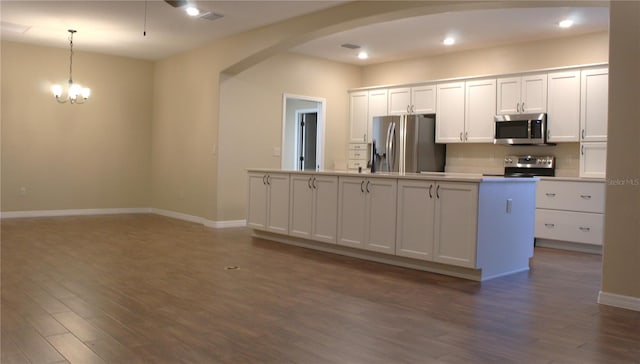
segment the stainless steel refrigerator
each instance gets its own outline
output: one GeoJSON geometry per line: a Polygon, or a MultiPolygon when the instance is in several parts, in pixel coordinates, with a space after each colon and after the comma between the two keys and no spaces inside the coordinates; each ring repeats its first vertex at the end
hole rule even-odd
{"type": "Polygon", "coordinates": [[[372,172],[385,172],[416,173],[425,171],[440,172],[444,171],[446,155],[446,144],[435,144],[435,124],[436,120],[434,114],[426,115],[409,115],[373,117],[372,131],[371,158],[370,164],[372,172]]]}

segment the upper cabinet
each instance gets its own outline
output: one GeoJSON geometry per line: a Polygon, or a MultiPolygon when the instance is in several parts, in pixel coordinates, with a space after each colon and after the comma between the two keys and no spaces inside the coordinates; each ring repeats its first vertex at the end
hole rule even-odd
{"type": "Polygon", "coordinates": [[[606,141],[607,137],[608,103],[608,68],[593,68],[581,70],[581,110],[580,117],[581,141],[587,142],[606,141]]]}
{"type": "Polygon", "coordinates": [[[368,91],[350,92],[350,143],[361,143],[367,141],[368,127],[368,91]]]}
{"type": "Polygon", "coordinates": [[[380,89],[378,90],[350,92],[350,143],[365,143],[370,142],[372,122],[373,117],[387,115],[387,89],[380,89]]]}
{"type": "Polygon", "coordinates": [[[436,84],[428,84],[414,87],[404,87],[392,88],[388,90],[388,115],[414,114],[428,114],[436,112],[436,84]]]}
{"type": "Polygon", "coordinates": [[[574,70],[572,71],[554,72],[548,74],[548,98],[547,121],[547,140],[550,142],[579,142],[580,118],[580,70],[574,70]]]}
{"type": "Polygon", "coordinates": [[[514,77],[497,78],[497,114],[539,113],[544,113],[547,109],[547,74],[534,74],[514,77]]]}
{"type": "Polygon", "coordinates": [[[494,136],[494,117],[496,113],[496,79],[482,79],[466,81],[437,84],[437,102],[436,143],[452,143],[475,142],[492,143],[494,136]]]}

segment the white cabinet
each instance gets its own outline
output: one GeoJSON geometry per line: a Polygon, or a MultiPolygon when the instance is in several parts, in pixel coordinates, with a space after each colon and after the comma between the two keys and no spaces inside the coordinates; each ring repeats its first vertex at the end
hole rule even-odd
{"type": "Polygon", "coordinates": [[[547,137],[548,142],[578,142],[580,138],[580,71],[576,70],[574,71],[548,73],[547,137]]]}
{"type": "Polygon", "coordinates": [[[397,183],[396,179],[378,178],[339,177],[338,232],[338,244],[391,254],[395,252],[396,195],[397,189],[397,183]]]}
{"type": "Polygon", "coordinates": [[[396,229],[396,255],[406,257],[424,260],[433,260],[434,221],[435,207],[435,182],[429,181],[399,180],[398,185],[398,205],[396,229]]]}
{"type": "Polygon", "coordinates": [[[535,235],[539,246],[547,246],[546,240],[594,245],[597,246],[602,245],[603,239],[604,210],[605,202],[605,181],[579,181],[541,180],[538,184],[536,195],[536,216],[535,235]]]}
{"type": "Polygon", "coordinates": [[[496,109],[496,79],[483,79],[479,80],[467,81],[465,87],[466,92],[465,99],[465,121],[464,142],[473,142],[492,143],[494,139],[494,133],[496,109]]]}
{"type": "Polygon", "coordinates": [[[350,143],[366,143],[370,142],[373,117],[387,115],[387,89],[351,92],[350,94],[350,143]]]}
{"type": "Polygon", "coordinates": [[[369,104],[367,91],[350,92],[350,142],[355,143],[367,143],[368,123],[368,110],[369,104]]]}
{"type": "Polygon", "coordinates": [[[606,142],[583,142],[580,146],[580,168],[579,173],[580,177],[599,178],[606,178],[606,156],[607,146],[606,142]]]}
{"type": "Polygon", "coordinates": [[[369,159],[369,145],[365,143],[350,143],[348,147],[348,153],[347,168],[350,170],[358,170],[359,167],[363,169],[367,168],[367,164],[369,159]]]}
{"type": "Polygon", "coordinates": [[[547,111],[547,74],[532,74],[522,76],[502,78],[497,79],[497,114],[539,113],[543,113],[547,111]]]}
{"type": "Polygon", "coordinates": [[[256,229],[267,230],[273,232],[284,234],[288,234],[289,210],[289,175],[276,173],[249,173],[249,190],[248,207],[247,226],[256,229]]]}
{"type": "Polygon", "coordinates": [[[581,135],[581,141],[586,142],[603,142],[607,140],[608,101],[608,68],[597,68],[593,69],[585,69],[581,71],[581,111],[580,115],[581,135]]]}
{"type": "Polygon", "coordinates": [[[436,88],[435,84],[429,84],[412,87],[406,87],[392,88],[388,90],[388,115],[414,114],[425,114],[436,113],[436,88]]]}
{"type": "Polygon", "coordinates": [[[482,79],[472,81],[438,84],[437,91],[437,97],[438,111],[436,127],[436,142],[443,143],[481,142],[488,143],[493,142],[494,134],[494,117],[496,113],[496,79],[482,79]]]}
{"type": "Polygon", "coordinates": [[[436,185],[435,194],[434,251],[433,256],[434,261],[442,263],[468,267],[476,267],[476,249],[478,206],[478,185],[472,183],[450,182],[441,182],[436,185]]]}
{"type": "Polygon", "coordinates": [[[437,143],[459,143],[464,141],[465,103],[465,81],[459,82],[441,83],[437,85],[437,107],[436,140],[437,143]]]}
{"type": "Polygon", "coordinates": [[[336,244],[337,224],[338,176],[301,175],[292,175],[290,185],[290,206],[289,235],[336,244]]]}

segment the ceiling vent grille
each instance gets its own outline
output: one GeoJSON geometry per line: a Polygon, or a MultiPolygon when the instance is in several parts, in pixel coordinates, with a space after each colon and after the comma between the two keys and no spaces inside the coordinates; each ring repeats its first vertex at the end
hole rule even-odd
{"type": "Polygon", "coordinates": [[[212,21],[221,18],[225,16],[222,14],[211,12],[206,12],[200,16],[200,18],[212,21]]]}
{"type": "Polygon", "coordinates": [[[347,48],[350,49],[357,49],[361,48],[361,46],[349,43],[346,43],[341,45],[341,47],[347,48]]]}

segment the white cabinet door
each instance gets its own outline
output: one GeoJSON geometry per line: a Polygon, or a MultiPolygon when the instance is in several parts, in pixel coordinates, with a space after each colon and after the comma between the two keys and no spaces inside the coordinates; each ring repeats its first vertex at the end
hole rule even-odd
{"type": "Polygon", "coordinates": [[[398,115],[407,114],[411,112],[411,88],[407,87],[400,88],[392,88],[388,90],[388,115],[398,115]]]}
{"type": "Polygon", "coordinates": [[[608,68],[598,68],[596,69],[586,69],[581,71],[581,111],[580,115],[581,135],[581,140],[585,142],[607,141],[608,101],[608,68]]]}
{"type": "Polygon", "coordinates": [[[527,75],[522,77],[521,85],[521,98],[520,113],[543,113],[547,111],[547,74],[535,74],[533,75],[527,75]]]}
{"type": "Polygon", "coordinates": [[[520,112],[521,92],[521,77],[510,77],[508,78],[499,78],[497,81],[497,114],[515,114],[520,112]]]}
{"type": "Polygon", "coordinates": [[[473,80],[466,82],[465,111],[465,123],[464,142],[473,142],[492,143],[494,139],[494,130],[496,110],[496,79],[473,80]]]}
{"type": "Polygon", "coordinates": [[[539,113],[546,113],[547,101],[547,74],[535,74],[530,75],[502,78],[497,79],[497,114],[539,113]]]}
{"type": "Polygon", "coordinates": [[[450,83],[437,84],[437,111],[438,109],[436,128],[436,143],[459,143],[463,142],[464,132],[464,122],[465,114],[464,110],[465,102],[465,82],[454,82],[450,83]]]}
{"type": "Polygon", "coordinates": [[[266,229],[267,225],[267,214],[268,192],[266,181],[266,174],[260,173],[249,173],[248,178],[248,197],[247,220],[247,226],[256,229],[266,229]]]}
{"type": "Polygon", "coordinates": [[[411,112],[417,114],[427,114],[436,113],[436,84],[430,84],[428,85],[424,85],[418,86],[411,88],[411,112]]]}
{"type": "Polygon", "coordinates": [[[380,90],[373,90],[369,91],[369,103],[367,125],[367,142],[371,142],[372,126],[372,121],[374,117],[379,116],[386,116],[388,113],[388,94],[387,89],[382,89],[380,90]]]}
{"type": "Polygon", "coordinates": [[[579,173],[580,177],[605,178],[606,176],[606,158],[607,142],[581,142],[580,171],[579,173]]]}
{"type": "Polygon", "coordinates": [[[267,180],[268,194],[267,214],[268,218],[267,230],[278,233],[284,234],[288,234],[289,212],[289,174],[280,174],[268,173],[266,180],[267,180]]]}
{"type": "Polygon", "coordinates": [[[570,71],[566,72],[557,72],[548,74],[547,124],[548,138],[548,142],[575,142],[579,141],[580,121],[580,71],[570,71]]]}
{"type": "Polygon", "coordinates": [[[437,262],[467,267],[475,267],[476,258],[477,217],[478,195],[478,184],[464,183],[439,183],[436,187],[435,218],[434,260],[437,262]]]}
{"type": "Polygon", "coordinates": [[[338,194],[338,176],[315,176],[311,184],[314,192],[313,201],[313,228],[312,239],[336,244],[337,230],[338,194]]]}
{"type": "Polygon", "coordinates": [[[367,198],[366,210],[367,222],[365,226],[366,232],[365,234],[366,238],[365,249],[384,253],[395,254],[396,213],[397,183],[397,179],[375,178],[371,178],[366,181],[364,188],[367,198]]]}
{"type": "Polygon", "coordinates": [[[366,219],[366,212],[365,205],[366,197],[364,189],[365,179],[354,177],[339,177],[338,217],[338,235],[337,244],[361,248],[364,246],[364,238],[366,219]]]}
{"type": "Polygon", "coordinates": [[[398,205],[396,229],[396,255],[412,258],[432,261],[434,232],[433,230],[435,205],[435,183],[432,181],[422,181],[400,180],[398,183],[398,205]]]}
{"type": "Polygon", "coordinates": [[[313,191],[311,182],[313,177],[308,175],[292,175],[290,182],[290,228],[289,235],[310,239],[312,235],[313,203],[313,191]]]}
{"type": "Polygon", "coordinates": [[[350,93],[350,142],[355,143],[360,143],[367,142],[368,124],[368,91],[363,91],[361,92],[354,92],[350,93]]]}

